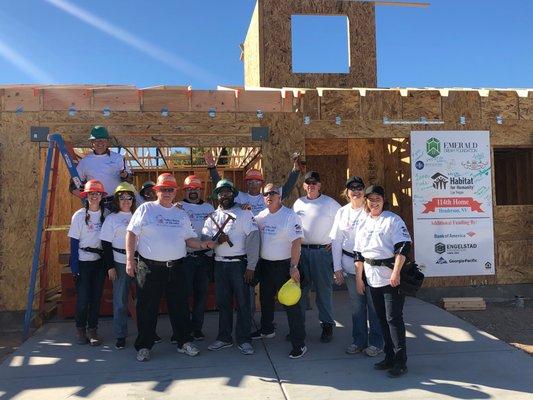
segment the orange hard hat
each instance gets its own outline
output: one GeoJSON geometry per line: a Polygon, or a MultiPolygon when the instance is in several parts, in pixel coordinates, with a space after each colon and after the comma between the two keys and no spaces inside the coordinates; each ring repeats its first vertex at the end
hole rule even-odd
{"type": "Polygon", "coordinates": [[[155,191],[163,187],[165,187],[177,189],[178,187],[175,177],[170,173],[163,173],[158,176],[156,185],[154,187],[155,191]]]}
{"type": "Polygon", "coordinates": [[[263,175],[262,174],[260,170],[256,169],[251,169],[247,171],[244,178],[245,182],[247,180],[257,180],[264,181],[263,175]]]}
{"type": "Polygon", "coordinates": [[[184,189],[202,189],[202,183],[201,179],[194,175],[190,175],[185,178],[183,186],[184,189]]]}
{"type": "Polygon", "coordinates": [[[97,192],[102,193],[102,196],[107,196],[107,192],[106,194],[103,184],[99,181],[94,179],[87,181],[84,186],[84,191],[80,192],[80,195],[85,198],[89,192],[97,192]]]}

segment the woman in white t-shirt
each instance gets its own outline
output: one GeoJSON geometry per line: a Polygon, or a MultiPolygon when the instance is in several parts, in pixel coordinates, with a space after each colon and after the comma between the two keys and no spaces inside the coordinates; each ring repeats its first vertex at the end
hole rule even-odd
{"type": "Polygon", "coordinates": [[[369,291],[362,295],[358,294],[356,290],[356,275],[354,260],[355,255],[353,252],[355,237],[360,225],[366,216],[364,191],[365,187],[363,179],[357,175],[347,180],[342,196],[350,202],[337,211],[330,235],[332,242],[332,255],[336,281],[339,285],[344,280],[348,289],[350,299],[352,315],[352,342],[346,349],[346,353],[351,354],[362,352],[371,357],[377,356],[383,350],[383,338],[378,318],[374,309],[371,296],[369,291]],[[343,271],[341,276],[337,271],[343,271]]]}
{"type": "Polygon", "coordinates": [[[126,182],[122,182],[115,189],[112,203],[114,212],[107,216],[102,226],[100,236],[104,253],[104,266],[113,285],[113,329],[116,340],[115,348],[120,349],[124,349],[127,335],[128,295],[130,284],[132,280],[126,273],[126,257],[125,242],[126,230],[136,206],[135,190],[134,186],[126,182]]]}
{"type": "Polygon", "coordinates": [[[357,272],[356,285],[359,294],[366,292],[362,276],[363,271],[370,289],[375,309],[380,321],[385,345],[385,359],[375,365],[375,369],[382,370],[388,370],[389,377],[398,377],[407,372],[406,362],[407,360],[405,327],[403,317],[403,307],[406,296],[399,290],[400,280],[400,273],[410,249],[411,238],[404,222],[399,216],[389,211],[385,211],[385,196],[384,189],[380,186],[370,186],[365,190],[366,208],[369,214],[362,223],[356,234],[354,249],[357,272]]]}
{"type": "Polygon", "coordinates": [[[101,342],[97,334],[97,330],[100,304],[106,272],[102,260],[103,253],[100,238],[100,231],[105,218],[105,214],[101,199],[107,195],[101,182],[97,180],[89,180],[84,187],[84,191],[80,193],[81,197],[87,199],[85,207],[75,212],[72,218],[68,235],[70,239],[70,260],[69,264],[74,278],[77,295],[75,317],[77,332],[77,344],[88,344],[92,346],[98,346],[101,342]]]}

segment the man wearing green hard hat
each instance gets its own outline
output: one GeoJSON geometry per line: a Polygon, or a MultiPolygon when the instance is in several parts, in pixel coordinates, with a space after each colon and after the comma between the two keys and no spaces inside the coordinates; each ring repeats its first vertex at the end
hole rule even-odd
{"type": "MultiPolygon", "coordinates": [[[[104,185],[104,189],[109,193],[112,193],[114,189],[123,181],[127,181],[131,177],[131,173],[126,167],[123,156],[115,152],[109,150],[109,134],[107,130],[104,126],[94,126],[91,130],[88,140],[91,142],[92,152],[81,159],[77,166],[77,171],[79,176],[82,181],[87,181],[93,179],[99,180],[104,185]]],[[[79,190],[73,190],[72,193],[79,197],[79,190]]],[[[110,202],[113,196],[110,196],[110,202]]]]}

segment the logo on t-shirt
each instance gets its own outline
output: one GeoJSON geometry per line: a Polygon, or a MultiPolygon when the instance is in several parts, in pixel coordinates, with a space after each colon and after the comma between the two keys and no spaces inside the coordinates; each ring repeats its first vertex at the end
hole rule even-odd
{"type": "Polygon", "coordinates": [[[87,228],[89,232],[98,232],[101,230],[102,224],[101,222],[90,222],[87,224],[87,228]]]}
{"type": "Polygon", "coordinates": [[[295,231],[295,233],[300,234],[302,233],[302,229],[301,225],[297,224],[294,225],[295,231]]]}
{"type": "Polygon", "coordinates": [[[160,214],[155,217],[157,226],[176,227],[181,227],[182,225],[182,220],[180,219],[170,218],[166,218],[160,214]]]}

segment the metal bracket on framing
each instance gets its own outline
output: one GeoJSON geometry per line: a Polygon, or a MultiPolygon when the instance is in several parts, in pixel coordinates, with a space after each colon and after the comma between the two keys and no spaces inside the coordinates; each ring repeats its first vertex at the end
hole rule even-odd
{"type": "Polygon", "coordinates": [[[388,117],[383,117],[383,124],[386,125],[441,125],[445,123],[444,121],[440,120],[428,120],[427,118],[423,117],[422,117],[418,120],[389,120],[388,117]]]}

